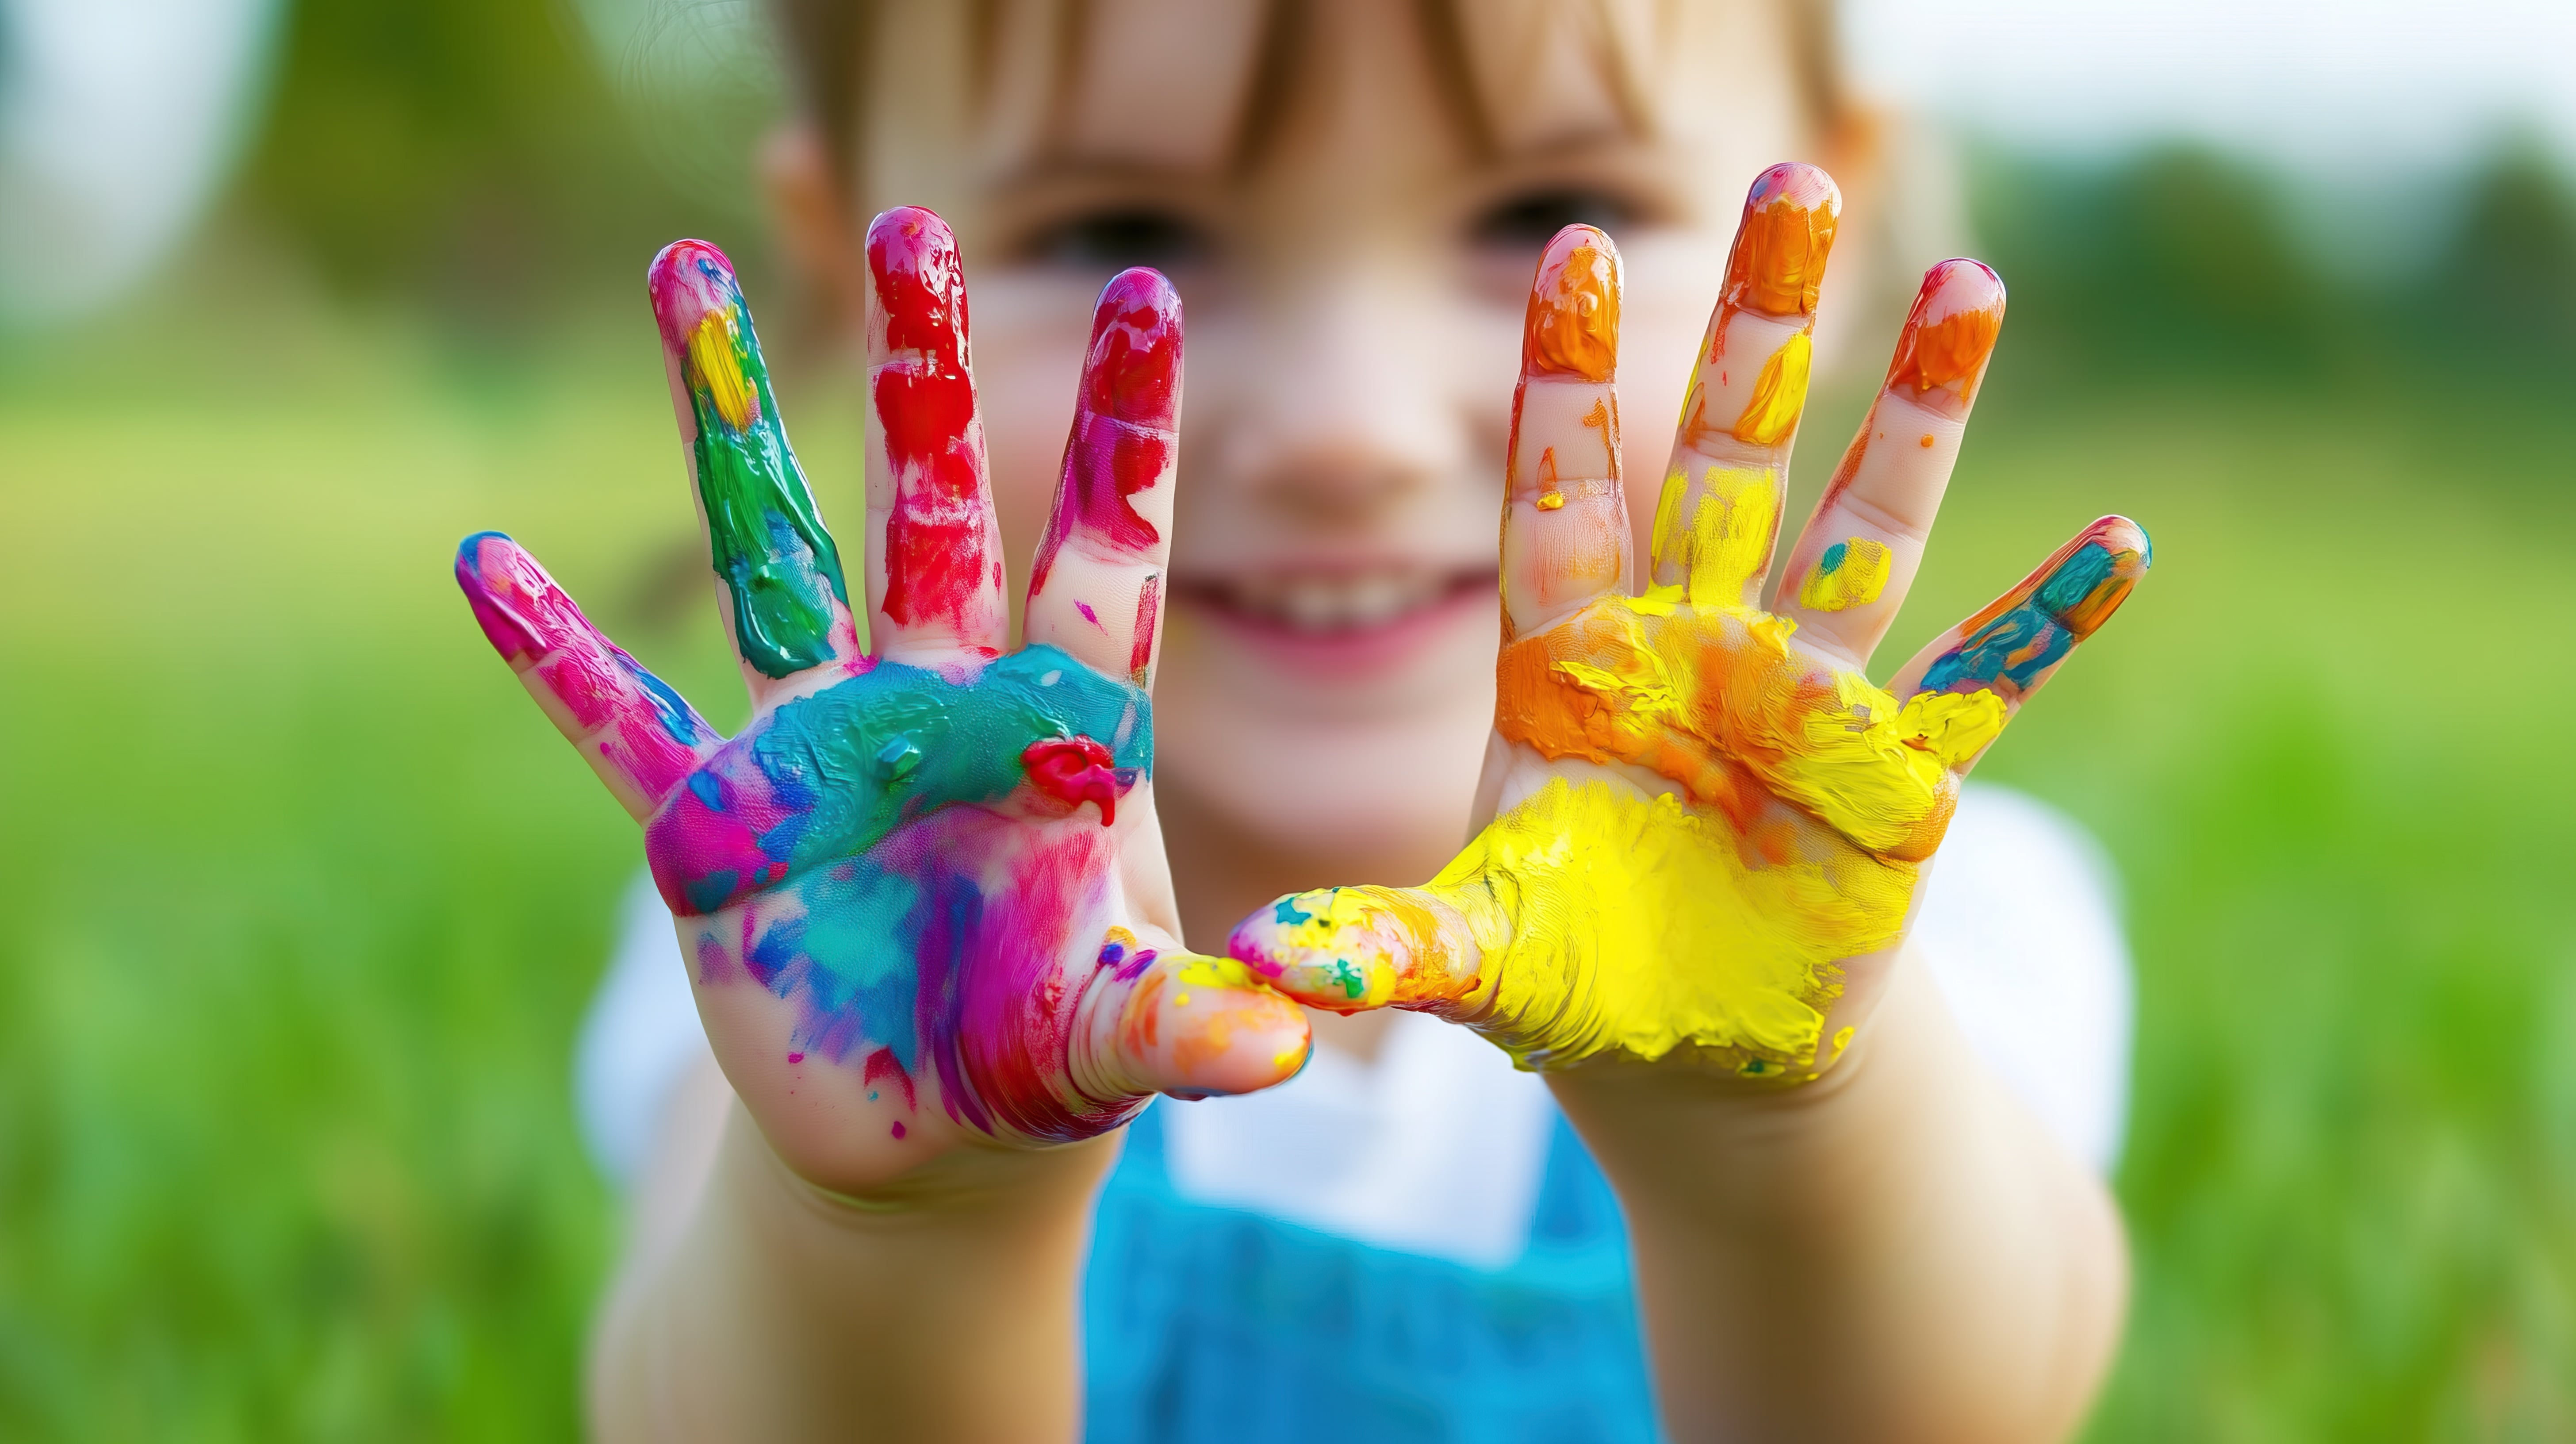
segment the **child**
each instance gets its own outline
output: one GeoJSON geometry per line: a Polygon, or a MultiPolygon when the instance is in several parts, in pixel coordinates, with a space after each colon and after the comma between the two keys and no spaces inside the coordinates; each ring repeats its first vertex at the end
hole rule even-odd
{"type": "Polygon", "coordinates": [[[1804,737],[1910,727],[1852,769],[1790,741],[1760,759],[1688,719],[1646,726],[1676,664],[1800,685],[1865,663],[1912,575],[2002,308],[1990,272],[1959,262],[1929,280],[1872,428],[1777,574],[1794,635],[1753,625],[1838,197],[1795,153],[1867,165],[1805,6],[1204,1],[970,7],[797,0],[783,12],[809,119],[772,157],[792,250],[869,339],[881,441],[862,586],[847,586],[801,489],[722,258],[686,243],[657,260],[654,287],[701,499],[761,719],[733,751],[603,644],[506,541],[477,538],[459,565],[489,632],[651,831],[656,874],[584,1046],[593,1133],[645,1172],[632,1255],[601,1321],[592,1407],[606,1437],[1138,1438],[1652,1438],[1752,1437],[2046,1439],[2077,1422],[2114,1342],[2124,1266],[2108,1196],[2068,1149],[2108,1159],[2124,1030],[2118,944],[2085,843],[2032,803],[1947,783],[2144,565],[2135,529],[2108,523],[1907,670],[1926,685],[1897,724],[1851,682],[1804,737]],[[1257,1090],[1304,1061],[1301,1020],[1266,985],[1341,1009],[1407,1002],[1474,1025],[1547,1078],[1429,1012],[1315,1012],[1313,1065],[1277,1091],[1132,1113],[1141,1096],[1257,1090]],[[883,720],[937,713],[1021,764],[994,782],[883,720]],[[983,799],[866,827],[799,782],[830,773],[865,798],[983,799]],[[686,976],[727,1072],[664,1077],[686,976]],[[976,442],[966,417],[959,260],[972,287],[973,393],[1001,535],[976,503],[976,442]],[[1021,653],[1009,653],[995,558],[1040,557],[1021,653]],[[1127,264],[1159,266],[1187,300],[1187,466],[1173,464],[1180,301],[1145,271],[1102,281],[1127,264]],[[1494,825],[1432,891],[1283,892],[1440,872],[1469,822],[1494,825]],[[1621,447],[1613,370],[1631,416],[1685,419],[1670,468],[1656,426],[1621,447]],[[1075,376],[1084,377],[1057,518],[1041,535],[1075,376]],[[1572,880],[1531,864],[1533,836],[1590,870],[1572,880]],[[1828,882],[1744,912],[1757,880],[1828,882]],[[1185,953],[1235,926],[1236,965],[1185,953]],[[1947,821],[1942,884],[1911,886],[1947,821]],[[1025,740],[993,719],[1053,706],[1025,740]]]}

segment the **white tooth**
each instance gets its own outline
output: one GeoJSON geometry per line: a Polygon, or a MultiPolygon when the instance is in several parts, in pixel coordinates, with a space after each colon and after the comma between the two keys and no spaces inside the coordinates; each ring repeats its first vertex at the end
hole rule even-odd
{"type": "Polygon", "coordinates": [[[1316,632],[1331,630],[1340,622],[1343,612],[1343,598],[1333,584],[1317,579],[1304,579],[1286,584],[1283,599],[1288,620],[1301,630],[1316,632]]]}
{"type": "Polygon", "coordinates": [[[1402,582],[1390,575],[1381,574],[1356,580],[1348,590],[1345,604],[1347,614],[1354,625],[1364,627],[1383,625],[1408,608],[1402,582]]]}

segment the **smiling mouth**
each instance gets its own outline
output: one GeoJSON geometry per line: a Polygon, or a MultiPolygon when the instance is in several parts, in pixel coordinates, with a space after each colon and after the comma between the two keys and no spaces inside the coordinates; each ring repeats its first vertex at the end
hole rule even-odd
{"type": "Polygon", "coordinates": [[[1174,597],[1237,623],[1318,641],[1353,640],[1390,631],[1473,598],[1491,598],[1497,593],[1498,573],[1490,567],[1443,570],[1423,567],[1386,567],[1328,572],[1248,573],[1237,577],[1174,579],[1174,597]]]}

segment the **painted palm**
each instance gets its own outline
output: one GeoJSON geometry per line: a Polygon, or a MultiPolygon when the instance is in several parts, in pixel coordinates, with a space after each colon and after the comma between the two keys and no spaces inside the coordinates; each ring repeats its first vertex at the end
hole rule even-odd
{"type": "Polygon", "coordinates": [[[1784,164],[1756,180],[1689,391],[1656,514],[1646,585],[1633,585],[1615,385],[1619,263],[1608,237],[1579,225],[1558,234],[1541,259],[1529,305],[1501,528],[1505,639],[1476,840],[1424,888],[1333,888],[1289,897],[1236,928],[1230,951],[1296,998],[1343,1011],[1389,1004],[1429,1009],[1475,1025],[1531,1067],[1559,1067],[1608,1054],[1652,1061],[1677,1052],[1748,1075],[1803,1082],[1840,1055],[1905,931],[1919,884],[1948,824],[1960,779],[2030,693],[2119,605],[2148,564],[2145,534],[2117,516],[2093,523],[2018,587],[1929,646],[1882,688],[1863,671],[1912,579],[2005,308],[2001,281],[1976,261],[1947,261],[1926,275],[1881,394],[1795,546],[1773,610],[1760,606],[1781,513],[1784,473],[1805,395],[1817,288],[1838,220],[1840,196],[1821,170],[1784,164]]]}
{"type": "Polygon", "coordinates": [[[649,284],[723,609],[754,703],[752,721],[729,740],[598,632],[526,552],[496,532],[463,543],[456,575],[493,645],[644,829],[652,872],[675,917],[707,1029],[731,1082],[790,1166],[827,1187],[864,1189],[968,1138],[1038,1146],[1115,1128],[1158,1090],[1194,1095],[1265,1087],[1300,1067],[1308,1044],[1301,1014],[1234,962],[1182,951],[1152,808],[1151,674],[1168,537],[1181,374],[1181,307],[1162,276],[1129,270],[1101,293],[1054,514],[1034,566],[1023,649],[1008,653],[1004,581],[969,363],[967,303],[953,239],[934,214],[905,207],[870,227],[870,384],[877,425],[863,597],[871,645],[862,646],[842,561],[785,437],[748,312],[726,258],[704,242],[675,242],[652,265],[649,284]]]}

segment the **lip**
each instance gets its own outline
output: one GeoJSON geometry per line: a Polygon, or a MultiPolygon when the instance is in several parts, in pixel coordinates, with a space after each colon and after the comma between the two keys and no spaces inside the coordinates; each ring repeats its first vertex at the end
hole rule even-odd
{"type": "Polygon", "coordinates": [[[1450,630],[1499,607],[1499,579],[1495,570],[1469,567],[1450,573],[1438,598],[1381,624],[1311,632],[1236,605],[1222,584],[1175,577],[1172,598],[1175,611],[1207,625],[1230,643],[1250,651],[1264,664],[1311,679],[1354,681],[1403,669],[1437,647],[1450,630]]]}

